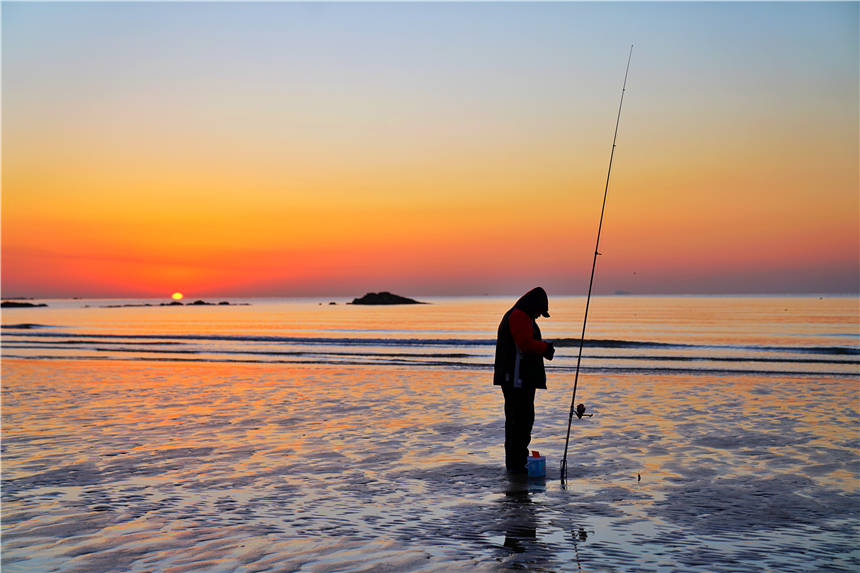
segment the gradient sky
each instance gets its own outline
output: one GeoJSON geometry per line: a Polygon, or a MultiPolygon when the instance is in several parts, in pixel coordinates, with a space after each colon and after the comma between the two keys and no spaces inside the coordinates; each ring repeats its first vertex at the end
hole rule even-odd
{"type": "Polygon", "coordinates": [[[628,47],[635,43],[601,242],[596,293],[857,293],[860,289],[860,212],[858,128],[858,3],[257,3],[2,3],[2,292],[4,296],[167,296],[178,289],[190,296],[359,295],[370,290],[390,290],[408,295],[515,294],[540,283],[552,294],[585,294],[628,47]]]}

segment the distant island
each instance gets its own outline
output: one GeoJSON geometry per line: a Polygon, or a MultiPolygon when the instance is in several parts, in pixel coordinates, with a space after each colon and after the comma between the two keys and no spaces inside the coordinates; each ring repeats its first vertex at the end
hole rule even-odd
{"type": "Polygon", "coordinates": [[[363,296],[359,298],[355,298],[350,304],[359,305],[389,305],[412,304],[426,304],[426,303],[384,291],[377,293],[367,293],[363,296]]]}
{"type": "Polygon", "coordinates": [[[42,303],[35,303],[15,301],[9,301],[8,300],[0,302],[0,308],[25,308],[42,307],[46,307],[49,305],[42,303]]]}
{"type": "Polygon", "coordinates": [[[213,305],[226,306],[230,305],[235,306],[249,306],[251,303],[232,303],[228,301],[222,301],[217,303],[209,302],[202,300],[197,300],[190,303],[183,303],[179,301],[175,301],[157,304],[148,303],[138,304],[108,305],[100,307],[103,308],[117,308],[140,307],[187,306],[211,306],[213,305]]]}

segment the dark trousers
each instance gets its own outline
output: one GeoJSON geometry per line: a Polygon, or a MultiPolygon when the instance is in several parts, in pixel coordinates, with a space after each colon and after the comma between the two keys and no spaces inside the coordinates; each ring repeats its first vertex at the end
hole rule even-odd
{"type": "Polygon", "coordinates": [[[506,467],[508,471],[522,471],[527,464],[528,451],[534,419],[534,406],[535,388],[514,388],[502,387],[505,400],[505,441],[506,467]]]}

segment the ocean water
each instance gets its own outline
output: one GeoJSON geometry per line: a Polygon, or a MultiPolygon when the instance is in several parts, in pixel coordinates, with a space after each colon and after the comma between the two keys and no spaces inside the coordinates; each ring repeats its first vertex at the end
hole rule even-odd
{"type": "Polygon", "coordinates": [[[159,301],[49,300],[47,308],[2,310],[2,565],[4,571],[445,571],[465,569],[559,571],[854,571],[860,569],[860,309],[858,297],[628,297],[593,298],[577,397],[594,416],[573,421],[567,485],[558,481],[585,298],[551,297],[550,319],[540,319],[545,338],[557,341],[557,357],[548,364],[548,390],[538,393],[532,447],[548,457],[546,480],[515,480],[504,474],[502,397],[491,381],[495,331],[500,317],[516,297],[430,298],[427,305],[356,307],[343,300],[231,300],[232,305],[161,307],[159,301]]]}

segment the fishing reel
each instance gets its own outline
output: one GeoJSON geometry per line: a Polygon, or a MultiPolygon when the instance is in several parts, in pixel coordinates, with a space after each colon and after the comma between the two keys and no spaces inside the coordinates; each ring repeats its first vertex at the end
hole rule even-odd
{"type": "Polygon", "coordinates": [[[583,403],[579,403],[576,408],[575,413],[579,420],[583,418],[583,416],[591,417],[594,415],[591,413],[586,414],[586,407],[583,403]]]}

